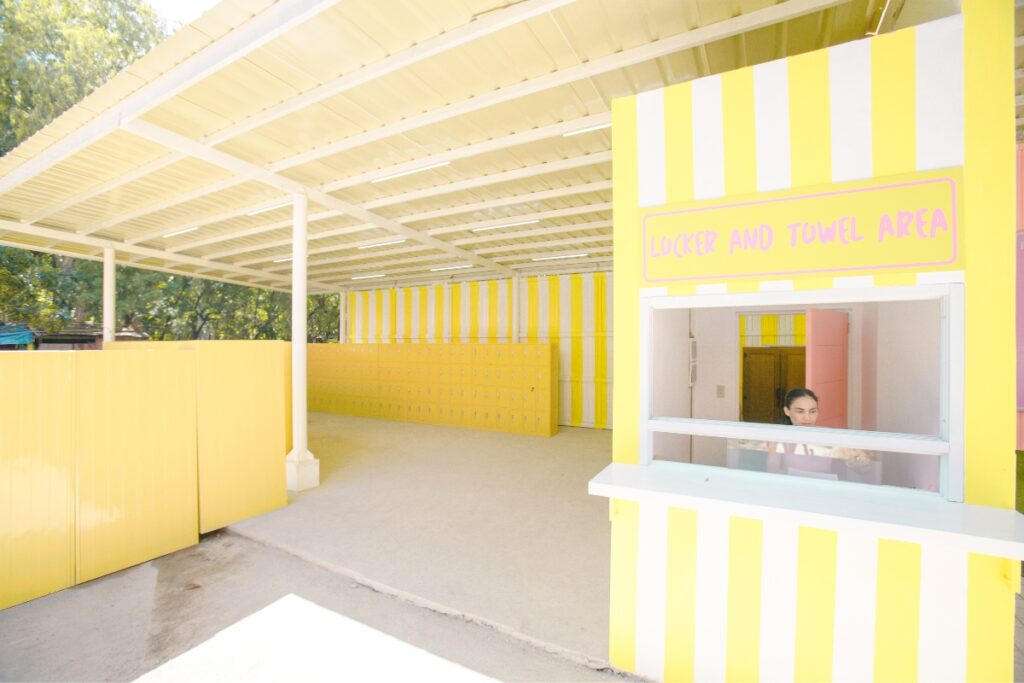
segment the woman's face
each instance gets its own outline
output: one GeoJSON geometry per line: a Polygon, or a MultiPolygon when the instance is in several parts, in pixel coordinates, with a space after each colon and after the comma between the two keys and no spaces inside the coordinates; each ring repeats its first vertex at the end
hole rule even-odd
{"type": "Polygon", "coordinates": [[[800,426],[812,426],[816,423],[818,416],[818,406],[816,401],[808,396],[801,396],[793,401],[790,405],[784,408],[784,412],[790,419],[793,425],[800,426]]]}

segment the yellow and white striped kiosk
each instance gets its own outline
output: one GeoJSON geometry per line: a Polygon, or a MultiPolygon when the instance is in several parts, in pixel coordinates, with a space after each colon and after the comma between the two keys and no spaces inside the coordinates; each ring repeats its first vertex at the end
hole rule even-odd
{"type": "MultiPolygon", "coordinates": [[[[1013,241],[1014,219],[1014,96],[1013,3],[964,0],[961,14],[920,26],[617,100],[613,112],[615,257],[614,462],[590,482],[590,493],[611,499],[610,659],[615,666],[658,681],[1012,680],[1014,605],[1024,551],[1024,519],[1014,511],[1013,241]],[[724,379],[710,398],[731,406],[732,414],[701,413],[692,387],[714,371],[713,350],[693,331],[715,311],[734,321],[743,313],[806,310],[896,310],[888,325],[911,324],[901,312],[916,304],[935,312],[933,323],[897,338],[882,331],[881,313],[873,321],[875,346],[869,353],[863,328],[849,349],[847,429],[742,423],[734,407],[741,392],[724,379]],[[877,469],[875,478],[787,476],[768,467],[744,466],[735,449],[781,442],[836,453],[859,453],[877,469]],[[927,405],[934,429],[892,429],[883,419],[909,403],[927,405]],[[898,400],[880,388],[928,353],[932,371],[908,376],[890,392],[911,391],[898,400]],[[689,330],[666,343],[660,319],[679,315],[689,330]],[[662,392],[691,385],[676,412],[663,412],[662,392]],[[894,367],[883,362],[888,342],[910,345],[894,367]],[[897,477],[895,464],[927,475],[897,477]]],[[[807,382],[813,388],[830,382],[824,369],[807,382]]],[[[740,385],[739,359],[728,370],[740,385]]]]}

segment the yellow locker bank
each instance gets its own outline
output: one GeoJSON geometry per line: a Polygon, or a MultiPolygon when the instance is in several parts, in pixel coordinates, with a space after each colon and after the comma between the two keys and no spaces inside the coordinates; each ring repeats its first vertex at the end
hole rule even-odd
{"type": "Polygon", "coordinates": [[[612,665],[657,680],[865,681],[1012,680],[1014,601],[1024,554],[1024,519],[1014,511],[1013,372],[1002,360],[1012,358],[1013,281],[1013,100],[997,86],[1013,79],[1013,4],[967,0],[962,14],[897,32],[619,99],[613,110],[615,245],[615,405],[639,407],[616,415],[613,463],[590,482],[590,493],[608,498],[612,526],[609,648],[612,665]],[[807,384],[818,389],[819,419],[812,427],[742,422],[742,405],[766,381],[739,344],[741,320],[766,325],[753,335],[775,334],[782,319],[798,321],[806,338],[807,384]],[[893,345],[914,345],[915,363],[891,363],[893,345]],[[849,341],[835,342],[831,328],[849,332],[849,341]]]}

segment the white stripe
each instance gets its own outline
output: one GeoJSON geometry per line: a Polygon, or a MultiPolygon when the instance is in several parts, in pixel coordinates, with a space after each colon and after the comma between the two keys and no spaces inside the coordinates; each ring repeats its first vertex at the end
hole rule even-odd
{"type": "MultiPolygon", "coordinates": [[[[835,615],[833,654],[833,681],[855,683],[872,680],[874,676],[874,658],[877,568],[877,538],[843,531],[837,535],[835,615]]],[[[926,681],[935,679],[921,678],[926,681]]]]}
{"type": "Polygon", "coordinates": [[[510,328],[511,322],[508,318],[508,309],[511,283],[511,279],[507,280],[503,280],[498,282],[498,319],[497,334],[500,340],[505,341],[510,341],[510,328]]]}
{"type": "Polygon", "coordinates": [[[381,291],[382,299],[382,306],[381,313],[383,317],[381,328],[381,342],[390,341],[391,335],[391,317],[390,313],[394,304],[394,289],[381,291]]]}
{"type": "Polygon", "coordinates": [[[594,329],[595,315],[594,279],[593,274],[582,275],[583,331],[584,335],[583,344],[583,378],[588,381],[584,384],[582,414],[582,426],[593,427],[595,420],[595,392],[596,386],[593,381],[596,373],[595,356],[595,334],[594,329]]]}
{"type": "Polygon", "coordinates": [[[428,285],[425,305],[427,306],[427,322],[426,339],[431,342],[438,341],[436,336],[437,332],[435,328],[435,300],[434,285],[428,285]]]}
{"type": "Polygon", "coordinates": [[[356,343],[362,342],[362,310],[363,306],[362,301],[362,297],[360,292],[355,292],[355,306],[353,308],[352,314],[354,317],[353,323],[350,327],[353,339],[356,343]]]}
{"type": "Polygon", "coordinates": [[[918,681],[966,681],[967,668],[966,659],[966,643],[968,568],[968,556],[963,551],[933,544],[923,544],[921,553],[920,608],[918,656],[918,681]]]}
{"type": "Polygon", "coordinates": [[[794,288],[794,284],[792,280],[772,280],[768,281],[761,281],[759,284],[759,288],[761,292],[784,291],[792,291],[794,288]]]}
{"type": "Polygon", "coordinates": [[[547,339],[549,332],[549,299],[548,276],[539,276],[537,280],[537,335],[538,339],[547,339]]]}
{"type": "Polygon", "coordinates": [[[377,298],[379,294],[379,290],[373,290],[369,292],[368,303],[369,308],[368,327],[369,329],[364,332],[364,338],[369,342],[374,343],[379,341],[376,337],[376,306],[377,298]]]}
{"type": "Polygon", "coordinates": [[[572,417],[572,352],[571,303],[571,279],[569,275],[558,276],[560,284],[559,291],[559,334],[560,374],[569,381],[561,399],[560,424],[572,425],[572,417]]]}
{"type": "Polygon", "coordinates": [[[831,131],[832,179],[835,182],[872,177],[871,73],[870,40],[860,40],[829,48],[829,96],[831,131]]]}
{"type": "Polygon", "coordinates": [[[642,503],[639,508],[637,558],[636,654],[635,665],[637,675],[655,680],[664,680],[667,562],[668,507],[654,503],[642,503]]]}
{"type": "Polygon", "coordinates": [[[694,198],[698,200],[725,196],[724,151],[722,93],[721,76],[715,75],[692,81],[692,115],[694,198]]]}
{"type": "Polygon", "coordinates": [[[395,335],[396,341],[403,342],[409,331],[405,329],[405,307],[406,301],[404,289],[396,289],[392,291],[394,292],[396,313],[395,319],[396,333],[395,335]]]}
{"type": "Polygon", "coordinates": [[[724,283],[713,283],[711,284],[698,284],[696,288],[696,294],[724,294],[728,293],[728,285],[724,283]]]}
{"type": "Polygon", "coordinates": [[[665,178],[664,109],[663,89],[658,89],[638,94],[636,98],[637,137],[638,198],[640,207],[658,206],[666,203],[665,178]]]}
{"type": "Polygon", "coordinates": [[[963,15],[957,14],[946,18],[916,26],[915,46],[916,88],[916,160],[918,171],[964,165],[963,62],[963,15]]]}
{"type": "Polygon", "coordinates": [[[786,59],[753,66],[754,88],[754,103],[756,142],[757,183],[758,191],[785,189],[791,187],[789,98],[788,93],[788,63],[786,59]]]}
{"type": "Polygon", "coordinates": [[[760,680],[781,683],[788,683],[794,680],[798,554],[798,527],[792,524],[765,519],[762,531],[762,556],[760,680]]]}
{"type": "Polygon", "coordinates": [[[780,346],[791,346],[795,345],[794,332],[794,314],[781,314],[778,316],[777,331],[778,340],[777,344],[780,346]]]}
{"type": "Polygon", "coordinates": [[[425,330],[420,330],[420,307],[425,304],[421,300],[421,291],[419,287],[414,287],[412,290],[412,308],[410,338],[418,342],[424,336],[425,330]]]}
{"type": "Polygon", "coordinates": [[[846,288],[867,288],[874,287],[874,276],[847,276],[845,277],[837,277],[833,279],[833,287],[837,289],[846,288]]]}
{"type": "Polygon", "coordinates": [[[715,511],[699,511],[697,519],[697,539],[695,621],[696,625],[694,663],[694,678],[698,681],[725,681],[729,555],[729,515],[715,511]]]}
{"type": "Polygon", "coordinates": [[[452,332],[452,306],[451,287],[450,283],[445,283],[443,290],[443,329],[441,332],[443,341],[448,342],[454,341],[451,336],[452,332]]]}
{"type": "Polygon", "coordinates": [[[478,335],[484,342],[492,341],[488,339],[489,319],[490,286],[490,282],[482,282],[478,284],[480,293],[478,302],[479,310],[478,326],[479,325],[478,335]]]}

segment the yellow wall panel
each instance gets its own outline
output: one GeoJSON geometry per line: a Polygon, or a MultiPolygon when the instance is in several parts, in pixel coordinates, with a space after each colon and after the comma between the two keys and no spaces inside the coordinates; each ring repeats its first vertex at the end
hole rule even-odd
{"type": "Polygon", "coordinates": [[[899,31],[891,34],[878,36],[871,41],[871,66],[872,144],[873,176],[878,177],[905,173],[916,169],[916,143],[915,128],[916,90],[908,85],[915,83],[915,31],[899,31]]]}
{"type": "Polygon", "coordinates": [[[142,352],[124,353],[75,353],[78,380],[75,389],[75,452],[78,469],[77,521],[78,525],[77,582],[86,581],[191,545],[198,541],[198,519],[195,360],[191,352],[142,352]]]}
{"type": "Polygon", "coordinates": [[[836,532],[804,527],[799,531],[796,651],[794,677],[795,681],[812,683],[831,680],[832,670],[836,575],[836,532]]]}
{"type": "Polygon", "coordinates": [[[73,354],[69,352],[0,352],[0,511],[0,610],[74,584],[74,466],[72,448],[72,393],[65,389],[73,383],[73,354]]]}
{"type": "Polygon", "coordinates": [[[921,546],[916,544],[880,539],[878,545],[875,656],[874,666],[875,680],[881,683],[886,682],[916,681],[918,676],[918,639],[920,606],[921,546]]]}
{"type": "Polygon", "coordinates": [[[694,681],[694,665],[696,634],[696,568],[697,546],[697,513],[692,510],[669,508],[666,595],[665,653],[665,680],[677,683],[694,681]]]}
{"type": "Polygon", "coordinates": [[[831,154],[829,88],[829,67],[827,51],[822,50],[788,58],[790,130],[794,132],[791,139],[791,167],[792,187],[798,187],[826,183],[832,180],[831,154]]]}
{"type": "Polygon", "coordinates": [[[760,661],[761,577],[762,553],[762,521],[754,519],[734,517],[730,519],[729,546],[729,566],[728,589],[726,681],[733,682],[757,681],[759,677],[760,661]]]}
{"type": "Polygon", "coordinates": [[[609,503],[611,524],[610,617],[609,660],[613,666],[628,671],[633,671],[635,667],[636,647],[637,564],[639,507],[638,502],[612,499],[609,503]]]}

